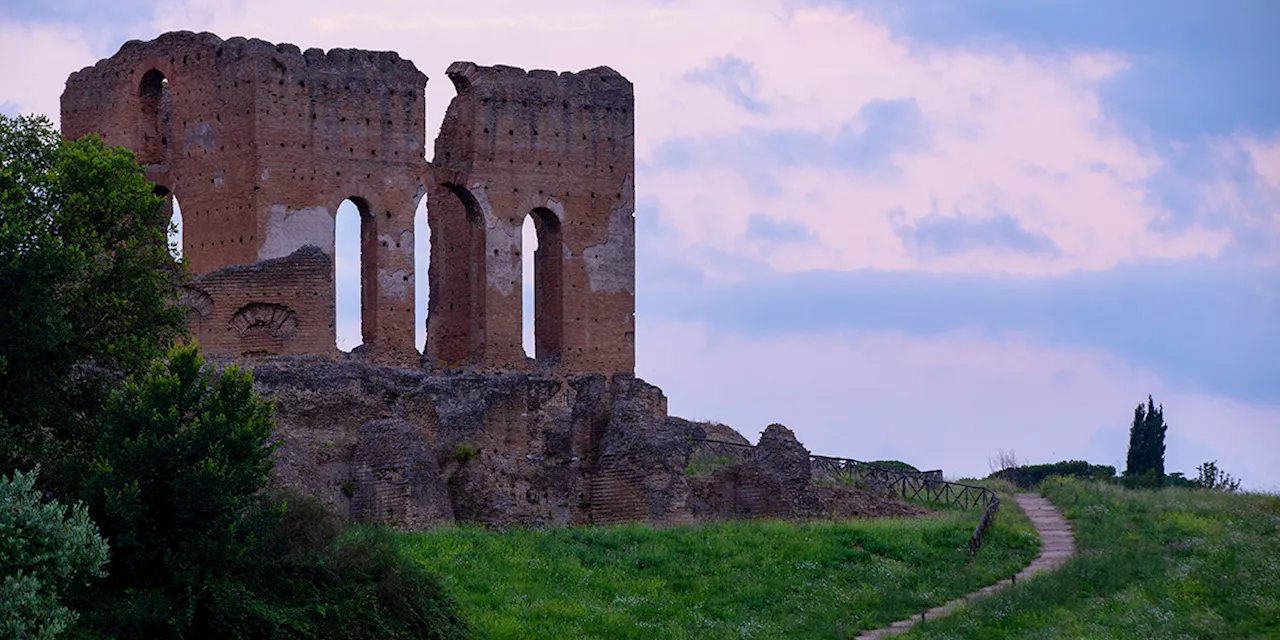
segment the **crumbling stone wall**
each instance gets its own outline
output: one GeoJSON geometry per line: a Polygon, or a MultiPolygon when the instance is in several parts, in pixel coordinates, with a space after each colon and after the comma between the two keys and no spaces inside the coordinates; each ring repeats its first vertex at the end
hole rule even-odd
{"type": "Polygon", "coordinates": [[[430,290],[449,291],[449,298],[431,299],[427,354],[444,362],[467,359],[499,368],[521,359],[521,231],[526,217],[532,216],[539,240],[534,264],[536,360],[567,371],[631,372],[634,368],[634,104],[632,84],[614,70],[602,67],[575,74],[525,70],[504,66],[484,67],[462,62],[451,65],[446,74],[458,90],[441,126],[429,179],[431,236],[441,249],[432,251],[430,290]],[[485,287],[466,286],[466,282],[485,282],[485,287]]]}
{"type": "MultiPolygon", "coordinates": [[[[221,39],[210,33],[173,32],[148,42],[129,41],[116,55],[70,76],[62,98],[62,130],[68,138],[98,132],[109,142],[134,149],[161,193],[173,193],[183,205],[183,252],[194,274],[203,275],[228,267],[288,256],[308,244],[332,256],[334,249],[333,215],[343,199],[355,202],[362,216],[362,309],[365,344],[389,360],[412,361],[414,356],[413,215],[424,189],[421,149],[425,128],[425,75],[395,53],[337,49],[325,51],[243,38],[221,39]]],[[[258,302],[298,310],[308,308],[312,290],[285,286],[258,302]]],[[[332,336],[327,344],[280,342],[278,353],[334,351],[332,336]]],[[[325,328],[333,335],[332,307],[317,316],[298,316],[300,320],[325,328]]],[[[254,349],[237,346],[224,352],[237,355],[254,349]]],[[[221,340],[205,349],[222,349],[227,343],[221,340]]]]}
{"type": "Polygon", "coordinates": [[[440,374],[348,361],[296,356],[252,363],[257,391],[275,400],[277,455],[273,483],[296,487],[318,497],[335,512],[357,519],[417,529],[455,521],[536,526],[638,522],[676,524],[723,518],[792,518],[914,515],[923,511],[894,498],[842,487],[814,486],[807,449],[781,424],[768,427],[748,459],[723,466],[707,476],[687,473],[695,447],[712,432],[722,439],[743,439],[729,427],[668,417],[666,399],[660,389],[627,374],[553,377],[521,372],[440,374]]]}
{"type": "Polygon", "coordinates": [[[693,513],[698,518],[787,518],[822,516],[829,511],[819,498],[813,485],[809,451],[797,439],[791,430],[780,424],[771,424],[763,432],[749,459],[729,464],[714,471],[710,477],[695,480],[689,505],[693,513]]]}
{"type": "Polygon", "coordinates": [[[418,362],[414,322],[414,212],[430,186],[429,219],[433,239],[427,353],[438,364],[503,370],[529,368],[521,343],[521,224],[531,214],[539,231],[536,277],[537,361],[557,374],[631,372],[634,367],[633,101],[631,83],[606,67],[575,74],[456,63],[447,72],[460,94],[450,106],[431,167],[424,160],[426,75],[394,52],[307,49],[246,38],[222,39],[211,33],[171,32],[148,42],[129,41],[117,54],[71,75],[62,97],[62,133],[73,138],[96,131],[109,143],[134,149],[160,194],[173,194],[182,205],[184,255],[199,278],[187,298],[194,310],[192,325],[206,351],[221,356],[335,352],[332,265],[327,279],[314,274],[314,257],[231,275],[224,269],[290,257],[304,247],[315,247],[333,262],[335,210],[348,199],[361,215],[361,304],[364,350],[373,359],[404,365],[418,362]],[[263,338],[263,324],[280,324],[263,338]]]}
{"type": "Polygon", "coordinates": [[[315,245],[306,245],[288,256],[245,265],[224,267],[207,275],[185,288],[181,302],[189,309],[188,326],[203,349],[210,353],[244,357],[278,354],[326,353],[333,345],[334,328],[332,322],[334,303],[333,266],[331,258],[315,245]]]}

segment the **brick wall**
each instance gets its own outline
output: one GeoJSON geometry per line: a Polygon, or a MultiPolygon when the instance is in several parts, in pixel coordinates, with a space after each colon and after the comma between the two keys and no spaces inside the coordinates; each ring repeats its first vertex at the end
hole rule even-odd
{"type": "Polygon", "coordinates": [[[344,199],[355,203],[361,215],[362,331],[371,358],[402,364],[414,364],[414,212],[425,195],[432,235],[427,353],[442,364],[501,369],[528,369],[521,338],[521,226],[532,215],[539,234],[535,287],[537,361],[557,372],[631,372],[634,366],[633,86],[605,66],[575,74],[454,63],[446,73],[458,90],[436,144],[436,165],[424,162],[426,75],[394,52],[307,49],[246,38],[222,39],[211,33],[171,32],[148,42],[129,41],[117,54],[71,75],[62,97],[63,134],[72,138],[93,132],[136,151],[160,193],[172,193],[182,205],[184,255],[199,281],[187,300],[214,311],[191,321],[206,350],[219,355],[335,352],[333,289],[334,215],[344,199]],[[322,257],[329,262],[324,278],[317,271],[322,257]]]}

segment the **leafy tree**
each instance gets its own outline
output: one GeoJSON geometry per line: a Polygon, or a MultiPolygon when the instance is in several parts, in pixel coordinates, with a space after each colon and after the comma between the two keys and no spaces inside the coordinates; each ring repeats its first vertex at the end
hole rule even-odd
{"type": "Polygon", "coordinates": [[[1149,395],[1147,406],[1140,404],[1136,407],[1130,433],[1130,443],[1127,457],[1124,479],[1130,486],[1160,486],[1165,478],[1164,465],[1166,425],[1163,416],[1163,407],[1155,405],[1153,398],[1149,395]]]}
{"type": "Polygon", "coordinates": [[[1072,477],[1105,481],[1114,481],[1116,472],[1115,467],[1108,465],[1094,465],[1084,461],[1073,460],[1047,464],[1015,466],[996,471],[987,478],[1000,478],[1025,489],[1035,488],[1045,479],[1053,476],[1072,477]]]}
{"type": "Polygon", "coordinates": [[[1233,477],[1228,473],[1217,467],[1216,461],[1207,461],[1197,467],[1198,475],[1196,483],[1200,488],[1228,492],[1235,492],[1239,490],[1241,481],[1233,477]]]}
{"type": "Polygon", "coordinates": [[[81,491],[95,518],[112,544],[110,566],[119,569],[89,592],[97,628],[132,637],[180,637],[208,605],[211,590],[234,574],[255,548],[254,518],[261,515],[257,508],[272,465],[272,407],[253,393],[251,375],[234,367],[217,374],[192,345],[172,348],[168,357],[125,384],[111,396],[93,442],[91,471],[81,491]]]}
{"type": "Polygon", "coordinates": [[[116,374],[136,372],[159,355],[185,330],[185,310],[169,303],[186,272],[167,252],[167,215],[131,151],[109,146],[93,135],[74,141],[64,141],[44,116],[0,117],[0,302],[0,472],[46,462],[47,472],[65,485],[73,482],[58,460],[81,453],[86,434],[116,374]]]}
{"type": "Polygon", "coordinates": [[[286,491],[271,495],[271,527],[265,531],[248,570],[235,584],[223,582],[216,593],[216,604],[203,631],[214,637],[329,639],[365,638],[439,640],[472,637],[467,625],[458,613],[455,604],[432,573],[404,555],[399,538],[388,529],[377,527],[347,528],[315,499],[286,491]]]}
{"type": "MultiPolygon", "coordinates": [[[[218,373],[204,362],[193,345],[170,348],[185,332],[185,310],[170,303],[187,273],[168,253],[166,212],[130,151],[108,147],[97,136],[62,142],[46,118],[0,118],[0,472],[45,461],[56,493],[80,497],[110,542],[110,575],[92,584],[66,584],[65,609],[58,609],[25,569],[15,586],[8,582],[7,561],[23,562],[6,544],[41,552],[0,528],[0,568],[6,569],[0,595],[0,625],[22,621],[4,608],[38,606],[62,627],[79,611],[78,637],[465,638],[466,626],[431,574],[405,561],[395,540],[380,530],[345,532],[342,526],[311,527],[299,508],[263,500],[272,463],[271,406],[253,394],[251,375],[234,367],[218,373]]],[[[92,525],[79,506],[71,515],[80,531],[92,525]]],[[[17,637],[40,637],[34,627],[24,627],[17,637]]]]}
{"type": "Polygon", "coordinates": [[[69,508],[54,500],[42,502],[35,485],[39,469],[29,474],[15,472],[12,478],[0,476],[0,637],[43,639],[56,637],[75,621],[77,614],[62,603],[61,596],[71,583],[105,575],[101,569],[107,558],[107,546],[82,503],[69,508]]]}
{"type": "Polygon", "coordinates": [[[1197,481],[1185,477],[1184,472],[1175,472],[1166,475],[1164,479],[1164,486],[1168,487],[1196,489],[1201,487],[1197,481]]]}

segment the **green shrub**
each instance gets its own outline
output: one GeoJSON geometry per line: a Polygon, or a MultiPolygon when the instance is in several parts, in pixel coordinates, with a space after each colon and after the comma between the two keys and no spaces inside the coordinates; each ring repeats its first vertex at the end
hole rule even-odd
{"type": "Polygon", "coordinates": [[[465,443],[459,443],[455,448],[455,458],[459,464],[464,464],[474,458],[476,454],[476,450],[472,445],[465,443]]]}
{"type": "Polygon", "coordinates": [[[716,470],[733,462],[732,458],[705,451],[696,451],[691,455],[689,463],[685,470],[685,475],[700,476],[711,475],[716,470]]]}
{"type": "Polygon", "coordinates": [[[109,578],[90,589],[84,602],[97,629],[106,633],[135,637],[179,637],[190,631],[208,602],[209,590],[245,563],[255,544],[250,525],[272,465],[269,440],[273,427],[271,406],[254,395],[251,375],[233,366],[220,374],[204,363],[194,345],[172,348],[168,358],[126,384],[109,401],[93,447],[94,458],[83,488],[83,498],[111,544],[109,578]]]}
{"type": "Polygon", "coordinates": [[[896,460],[882,460],[868,463],[874,466],[897,471],[919,472],[919,469],[905,462],[896,460]]]}
{"type": "Polygon", "coordinates": [[[1185,477],[1184,473],[1180,472],[1165,475],[1163,486],[1167,487],[1186,488],[1200,488],[1199,483],[1195,480],[1190,479],[1185,477]]]}
{"type": "Polygon", "coordinates": [[[271,406],[253,395],[251,375],[234,367],[217,374],[192,346],[172,349],[169,359],[120,389],[108,406],[86,490],[87,499],[113,543],[110,565],[121,569],[81,594],[87,628],[99,636],[150,638],[458,638],[465,627],[431,575],[402,561],[391,536],[377,529],[348,531],[315,500],[283,495],[268,500],[263,492],[271,466],[271,406]]]}
{"type": "Polygon", "coordinates": [[[107,558],[107,546],[82,504],[67,507],[55,500],[42,503],[35,484],[39,469],[29,474],[14,472],[12,479],[0,475],[0,638],[54,638],[76,619],[76,613],[61,603],[61,595],[72,582],[105,575],[101,569],[107,558]]]}
{"type": "Polygon", "coordinates": [[[265,512],[269,515],[260,545],[253,553],[252,569],[239,577],[239,581],[218,583],[204,631],[213,637],[326,639],[331,638],[417,638],[442,640],[467,637],[469,633],[454,604],[431,573],[406,559],[394,534],[383,528],[364,527],[348,529],[315,499],[286,493],[275,495],[265,512]]]}
{"type": "Polygon", "coordinates": [[[1036,487],[1044,480],[1052,476],[1057,476],[1099,480],[1114,480],[1116,476],[1115,468],[1108,465],[1094,465],[1084,461],[1073,460],[1048,464],[1026,465],[1003,469],[991,474],[988,478],[1005,480],[1023,489],[1031,489],[1036,487]]]}
{"type": "Polygon", "coordinates": [[[172,340],[186,332],[186,309],[172,303],[173,294],[185,277],[185,267],[174,262],[165,244],[168,216],[141,167],[128,149],[107,146],[96,134],[65,141],[46,116],[0,117],[0,306],[0,366],[5,380],[0,386],[0,473],[44,463],[41,483],[60,488],[74,485],[81,477],[60,464],[61,459],[78,456],[116,371],[132,374],[163,353],[172,340]]]}

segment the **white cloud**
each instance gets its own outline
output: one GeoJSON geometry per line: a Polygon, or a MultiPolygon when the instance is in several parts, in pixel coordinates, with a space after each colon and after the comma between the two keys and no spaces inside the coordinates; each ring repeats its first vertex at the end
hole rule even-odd
{"type": "Polygon", "coordinates": [[[1265,180],[1270,186],[1280,189],[1280,137],[1268,140],[1250,136],[1242,136],[1239,142],[1244,149],[1248,151],[1253,161],[1254,168],[1265,180]]]}
{"type": "Polygon", "coordinates": [[[1189,393],[1166,384],[1156,373],[1134,368],[1103,352],[1040,346],[1014,335],[996,340],[962,332],[932,337],[913,337],[895,332],[862,332],[756,337],[727,333],[704,326],[640,318],[638,375],[666,390],[672,415],[724,421],[752,439],[771,421],[789,425],[813,452],[865,460],[897,458],[924,468],[942,468],[950,476],[986,475],[988,458],[999,448],[1011,449],[1034,463],[1079,458],[1123,468],[1132,409],[1150,393],[1163,405],[1169,426],[1167,469],[1195,475],[1195,465],[1211,458],[1254,488],[1280,488],[1274,452],[1280,449],[1280,407],[1249,406],[1225,398],[1189,393]]]}
{"type": "MultiPolygon", "coordinates": [[[[303,46],[394,49],[429,74],[427,151],[453,90],[441,72],[455,59],[574,71],[606,63],[627,75],[637,86],[637,158],[644,163],[662,143],[673,139],[748,135],[755,130],[783,129],[832,136],[871,100],[913,99],[923,114],[932,142],[930,149],[894,156],[901,173],[895,180],[821,168],[769,168],[767,157],[752,158],[782,191],[773,195],[751,188],[756,177],[711,169],[646,172],[638,182],[639,195],[654,197],[679,238],[671,249],[682,253],[710,249],[762,260],[779,270],[882,268],[1045,275],[1078,269],[1102,269],[1136,258],[1184,258],[1217,254],[1230,240],[1229,230],[1192,227],[1177,235],[1154,236],[1146,225],[1161,214],[1141,182],[1162,167],[1158,155],[1119,132],[1100,110],[1099,86],[1128,68],[1123,53],[1099,51],[1033,56],[1012,47],[978,50],[926,46],[904,40],[855,12],[785,0],[699,0],[663,5],[637,0],[601,4],[584,0],[559,0],[533,8],[496,0],[451,5],[394,0],[355,7],[344,0],[245,3],[234,0],[189,0],[160,6],[155,30],[189,29],[291,42],[303,46]],[[1032,234],[1044,234],[1061,250],[1055,255],[1025,255],[994,249],[926,259],[905,248],[886,217],[899,209],[906,225],[931,215],[1007,213],[1032,234]],[[768,115],[748,112],[711,86],[688,82],[686,72],[729,54],[754,64],[768,115]],[[822,249],[764,251],[743,239],[747,217],[762,210],[777,220],[801,223],[818,233],[822,249]]],[[[6,26],[0,44],[11,59],[41,58],[41,68],[6,67],[5,87],[20,87],[22,108],[54,110],[65,74],[94,60],[75,31],[6,26]]]]}

